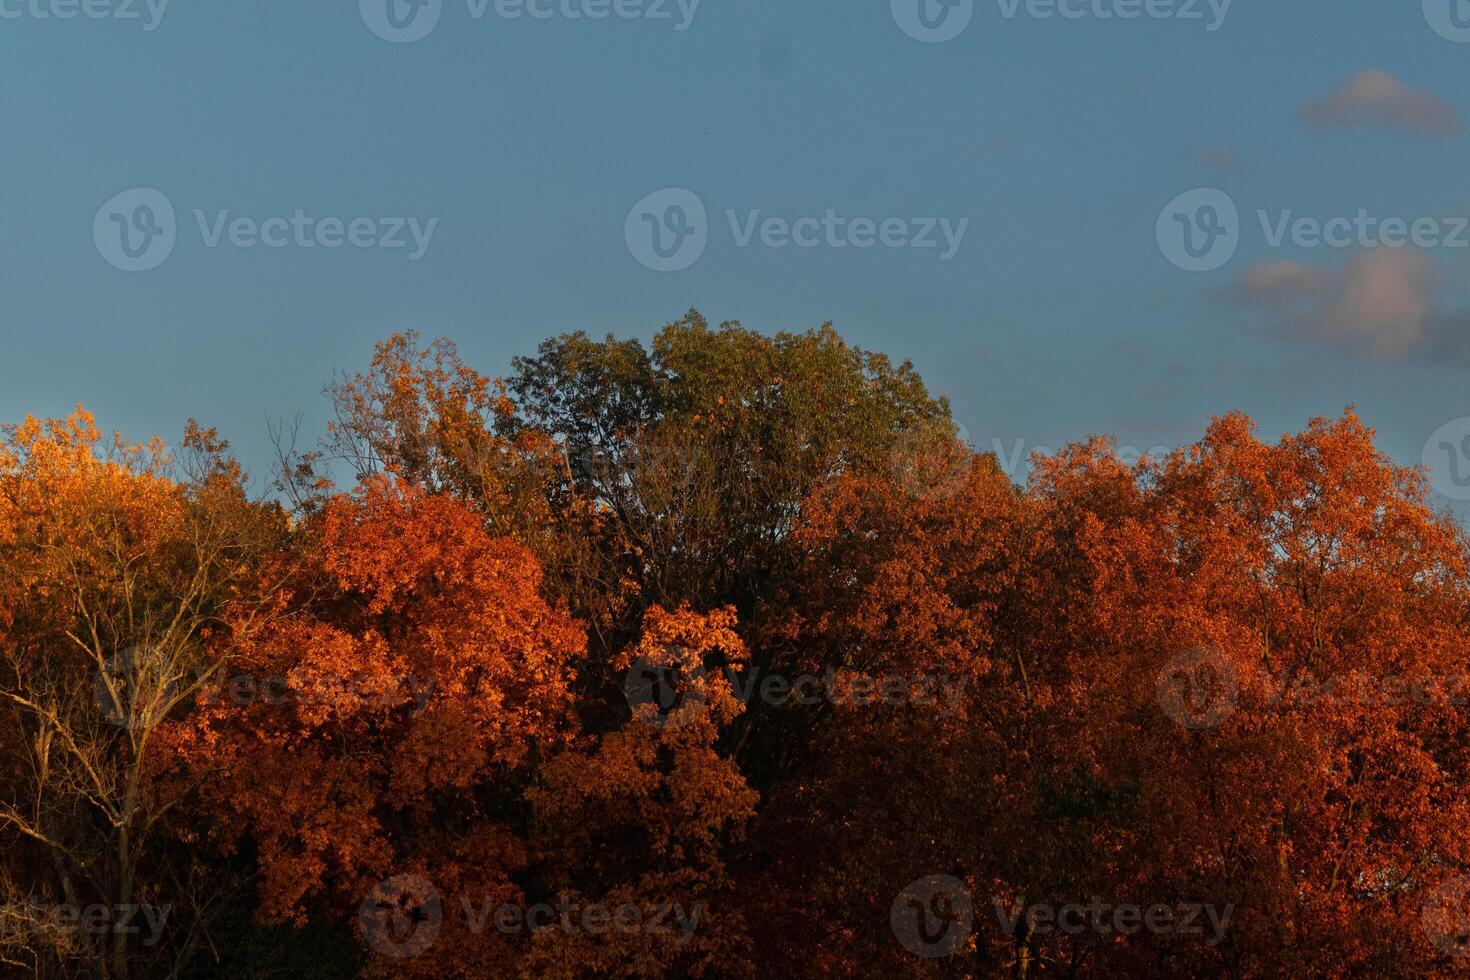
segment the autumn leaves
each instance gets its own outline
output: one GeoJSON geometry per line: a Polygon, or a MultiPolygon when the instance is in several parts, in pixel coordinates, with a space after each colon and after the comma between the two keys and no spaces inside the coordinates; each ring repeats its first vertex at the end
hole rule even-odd
{"type": "Polygon", "coordinates": [[[1268,444],[1241,415],[1218,418],[1200,444],[1135,464],[1093,439],[1043,459],[1025,488],[967,445],[908,365],[849,347],[832,329],[768,336],[688,316],[644,344],[572,334],[549,341],[498,382],[464,365],[451,345],[391,337],[364,373],[333,384],[334,425],[313,451],[284,451],[276,499],[256,501],[219,435],[191,423],[182,453],[105,442],[90,417],[20,424],[0,444],[0,902],[6,907],[169,908],[150,944],[116,930],[0,937],[6,963],[42,975],[552,976],[1222,976],[1436,974],[1458,962],[1470,795],[1464,675],[1470,599],[1462,532],[1428,509],[1422,475],[1392,466],[1351,413],[1268,444]]]}

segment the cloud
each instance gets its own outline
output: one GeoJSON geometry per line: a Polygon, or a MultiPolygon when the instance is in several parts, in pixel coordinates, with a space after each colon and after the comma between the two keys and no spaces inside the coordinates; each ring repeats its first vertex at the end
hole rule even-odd
{"type": "Polygon", "coordinates": [[[1407,249],[1375,249],[1352,258],[1318,307],[1301,321],[1306,337],[1361,350],[1375,359],[1393,360],[1407,355],[1424,340],[1426,319],[1430,313],[1435,283],[1433,261],[1423,252],[1407,249]]]}
{"type": "Polygon", "coordinates": [[[1443,317],[1433,312],[1433,300],[1438,284],[1432,259],[1424,251],[1407,248],[1373,248],[1352,257],[1342,269],[1326,269],[1289,261],[1251,266],[1222,294],[1225,298],[1262,308],[1275,314],[1268,331],[1280,337],[1326,346],[1376,360],[1390,361],[1428,352],[1459,338],[1461,317],[1443,317]]]}
{"type": "Polygon", "coordinates": [[[1255,265],[1245,270],[1240,277],[1226,292],[1230,297],[1245,302],[1277,309],[1283,309],[1303,300],[1323,294],[1329,284],[1331,275],[1325,270],[1292,261],[1283,261],[1255,265]]]}
{"type": "Polygon", "coordinates": [[[1431,316],[1426,326],[1426,341],[1421,352],[1424,360],[1439,364],[1451,364],[1462,367],[1470,367],[1470,312],[1455,312],[1437,313],[1431,316]]]}
{"type": "Polygon", "coordinates": [[[1300,110],[1300,116],[1307,125],[1318,128],[1368,126],[1406,129],[1437,136],[1452,136],[1463,131],[1464,125],[1457,110],[1427,91],[1411,88],[1383,71],[1369,70],[1358,74],[1344,82],[1326,98],[1309,103],[1300,110]]]}

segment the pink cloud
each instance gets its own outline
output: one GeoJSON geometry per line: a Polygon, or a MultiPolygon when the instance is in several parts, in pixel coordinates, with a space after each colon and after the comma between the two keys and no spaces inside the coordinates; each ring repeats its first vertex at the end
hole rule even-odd
{"type": "Polygon", "coordinates": [[[1427,91],[1411,88],[1382,70],[1368,70],[1360,73],[1347,80],[1325,98],[1308,104],[1301,109],[1300,116],[1307,125],[1320,128],[1362,126],[1400,128],[1438,136],[1458,135],[1464,128],[1458,110],[1427,91]]]}
{"type": "Polygon", "coordinates": [[[1274,311],[1280,317],[1270,326],[1274,334],[1300,341],[1325,345],[1377,360],[1399,360],[1424,348],[1432,325],[1443,322],[1433,314],[1433,297],[1437,287],[1434,265],[1428,254],[1413,248],[1375,248],[1356,255],[1340,270],[1326,269],[1289,261],[1251,266],[1226,292],[1225,296],[1274,311]]]}
{"type": "Polygon", "coordinates": [[[1259,264],[1246,269],[1228,291],[1230,297],[1274,308],[1285,308],[1305,299],[1319,295],[1328,287],[1331,277],[1326,270],[1291,261],[1259,264]]]}

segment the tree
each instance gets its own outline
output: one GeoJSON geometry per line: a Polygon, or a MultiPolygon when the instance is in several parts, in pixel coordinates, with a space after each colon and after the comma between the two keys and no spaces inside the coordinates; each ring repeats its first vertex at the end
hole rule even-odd
{"type": "Polygon", "coordinates": [[[1040,508],[1041,563],[1022,573],[1059,614],[1032,620],[1031,663],[1046,664],[1055,702],[1030,740],[1038,764],[1013,808],[1016,820],[993,838],[1003,877],[1020,893],[1054,903],[1123,891],[1139,903],[1189,901],[1234,911],[1225,941],[1213,946],[1179,934],[1120,937],[994,936],[1032,976],[1069,962],[1098,973],[1168,972],[1195,975],[1424,975],[1446,965],[1417,921],[1437,885],[1464,873],[1463,823],[1467,794],[1463,749],[1447,732],[1463,731],[1465,706],[1441,682],[1464,675],[1467,586],[1463,537],[1427,507],[1422,474],[1396,467],[1373,448],[1371,432],[1351,413],[1266,445],[1243,415],[1219,418],[1201,443],[1128,470],[1098,441],[1043,460],[1028,492],[1040,508]]]}
{"type": "MultiPolygon", "coordinates": [[[[608,636],[631,635],[643,610],[655,604],[674,609],[686,601],[706,610],[732,604],[743,622],[774,596],[777,584],[797,560],[791,541],[802,501],[819,483],[846,471],[887,472],[900,436],[907,431],[953,431],[945,402],[932,399],[911,367],[847,345],[829,324],[815,331],[766,337],[732,322],[713,327],[694,311],[660,331],[648,350],[636,341],[594,341],[580,332],[542,343],[537,357],[518,359],[507,387],[516,411],[502,420],[503,431],[545,433],[564,447],[570,462],[570,499],[590,501],[600,520],[599,553],[591,559],[607,570],[586,581],[631,581],[638,596],[608,636]]],[[[597,611],[597,604],[575,593],[569,596],[575,609],[597,611]]]]}
{"type": "Polygon", "coordinates": [[[654,606],[647,614],[639,641],[620,655],[618,665],[668,688],[662,697],[634,697],[635,714],[625,728],[586,741],[548,763],[541,783],[527,794],[536,812],[538,841],[548,893],[561,892],[611,908],[629,905],[675,909],[681,928],[647,933],[545,930],[522,968],[525,977],[748,976],[752,955],[744,917],[725,863],[725,850],[742,839],[757,799],[736,766],[715,748],[720,732],[744,710],[728,678],[749,658],[729,609],[702,616],[685,609],[670,613],[654,606]]]}
{"type": "Polygon", "coordinates": [[[191,423],[185,439],[187,482],[174,481],[162,444],[130,445],[117,436],[107,451],[92,417],[80,408],[68,420],[28,420],[6,430],[0,449],[0,623],[0,740],[9,763],[0,782],[0,833],[6,837],[11,910],[25,909],[23,931],[35,939],[17,951],[28,968],[123,978],[174,956],[181,965],[213,903],[196,880],[193,862],[169,846],[176,808],[193,790],[188,784],[163,792],[151,778],[164,753],[162,730],[216,674],[221,643],[246,641],[270,621],[271,587],[256,578],[256,561],[285,531],[279,510],[251,505],[242,492],[242,475],[214,433],[191,423]],[[120,920],[143,909],[166,920],[168,943],[147,950],[120,920]]]}
{"type": "MultiPolygon", "coordinates": [[[[489,537],[479,516],[452,499],[379,477],[368,480],[357,495],[332,497],[302,533],[309,537],[303,565],[290,582],[285,611],[271,628],[232,648],[230,664],[237,687],[201,704],[196,716],[174,733],[184,780],[211,773],[201,797],[228,848],[249,840],[259,866],[261,911],[268,919],[304,924],[314,912],[348,924],[374,883],[399,872],[421,874],[459,892],[512,897],[511,877],[528,863],[522,792],[538,758],[572,734],[568,686],[584,649],[583,631],[539,596],[540,572],[536,559],[514,541],[489,537]]],[[[490,965],[509,953],[491,948],[468,964],[490,965]]]]}
{"type": "Polygon", "coordinates": [[[1465,962],[1470,820],[1470,537],[1430,506],[1424,473],[1393,465],[1352,410],[1269,444],[1243,414],[1216,418],[1198,443],[1129,465],[1099,436],[1036,459],[1025,488],[968,445],[910,368],[846,345],[831,328],[766,336],[690,314],[643,343],[564,334],[496,382],[466,366],[448,342],[390,337],[367,370],[330,387],[338,417],[316,453],[281,453],[290,507],[254,501],[219,435],[190,422],[179,460],[158,445],[105,444],[89,415],[11,427],[0,442],[0,755],[0,960],[42,976],[799,977],[1448,976],[1465,962]],[[63,928],[45,909],[172,908],[155,945],[110,924],[63,928]],[[349,469],[355,488],[337,491],[330,467],[349,469]]]}

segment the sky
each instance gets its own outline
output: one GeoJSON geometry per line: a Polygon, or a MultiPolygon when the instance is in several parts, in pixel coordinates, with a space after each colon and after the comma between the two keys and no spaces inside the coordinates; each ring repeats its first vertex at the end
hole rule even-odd
{"type": "Polygon", "coordinates": [[[544,338],[569,330],[647,338],[689,309],[764,331],[809,329],[829,320],[852,342],[913,362],[933,391],[948,397],[969,438],[1023,476],[1025,454],[1103,432],[1133,452],[1198,439],[1213,414],[1245,410],[1269,440],[1353,403],[1395,460],[1434,465],[1439,502],[1463,510],[1470,499],[1470,136],[1470,4],[1461,0],[698,0],[331,0],[226,4],[153,0],[0,0],[0,331],[0,420],[63,415],[82,401],[107,429],[177,441],[189,416],[217,427],[258,475],[272,460],[268,421],[301,413],[307,434],[325,424],[324,384],[337,372],[363,369],[375,342],[402,328],[454,339],[475,368],[497,376],[544,338]]]}

